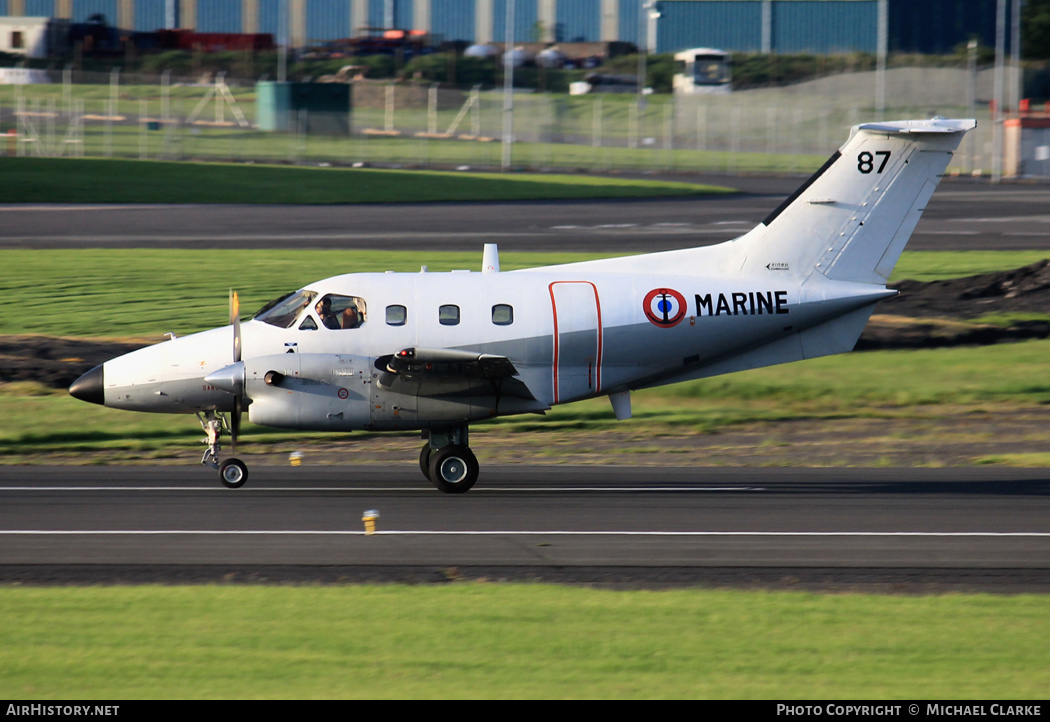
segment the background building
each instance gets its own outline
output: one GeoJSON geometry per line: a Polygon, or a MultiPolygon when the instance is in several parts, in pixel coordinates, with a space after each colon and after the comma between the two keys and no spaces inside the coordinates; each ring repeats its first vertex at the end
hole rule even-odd
{"type": "MultiPolygon", "coordinates": [[[[880,4],[885,3],[889,52],[947,54],[974,37],[987,46],[994,46],[996,0],[707,0],[659,0],[656,24],[656,51],[665,53],[703,45],[737,52],[828,53],[875,52],[880,4]]],[[[166,27],[192,29],[202,33],[269,33],[281,38],[280,8],[287,7],[291,45],[300,46],[359,35],[367,28],[398,28],[426,30],[446,41],[504,42],[506,0],[0,0],[0,16],[57,17],[83,23],[98,13],[123,30],[147,32],[166,27]]],[[[642,0],[515,0],[514,42],[639,42],[642,0]]]]}

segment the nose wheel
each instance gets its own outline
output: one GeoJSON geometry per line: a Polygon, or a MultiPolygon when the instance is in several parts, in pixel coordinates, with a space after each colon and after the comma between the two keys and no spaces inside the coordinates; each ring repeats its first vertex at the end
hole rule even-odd
{"type": "Polygon", "coordinates": [[[224,430],[229,433],[230,429],[224,417],[212,411],[197,415],[207,437],[202,442],[208,445],[200,463],[208,465],[218,470],[220,482],[227,488],[234,489],[242,487],[248,479],[248,473],[246,465],[240,459],[231,458],[219,463],[220,439],[224,430]]]}
{"type": "Polygon", "coordinates": [[[248,478],[248,473],[246,465],[240,460],[235,458],[231,458],[222,462],[219,466],[219,475],[221,483],[228,488],[233,489],[242,487],[246,482],[248,478]]]}

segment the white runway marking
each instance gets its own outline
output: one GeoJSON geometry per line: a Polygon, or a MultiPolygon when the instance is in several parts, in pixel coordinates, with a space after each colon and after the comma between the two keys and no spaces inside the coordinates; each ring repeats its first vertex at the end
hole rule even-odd
{"type": "MultiPolygon", "coordinates": [[[[729,531],[628,531],[606,530],[585,531],[563,530],[540,531],[528,530],[498,530],[478,531],[456,530],[378,530],[372,535],[401,536],[637,536],[660,537],[848,537],[868,538],[875,537],[934,538],[1050,538],[1050,532],[861,532],[856,531],[834,532],[787,532],[729,531]]],[[[70,536],[74,535],[97,536],[131,535],[138,536],[176,535],[185,536],[199,535],[206,536],[353,536],[366,534],[362,530],[104,530],[0,530],[0,536],[70,536]]]]}
{"type": "MultiPolygon", "coordinates": [[[[371,487],[260,487],[231,490],[219,485],[197,486],[57,486],[40,487],[36,486],[0,486],[0,491],[35,491],[56,492],[99,491],[176,492],[197,491],[234,493],[240,495],[254,493],[281,492],[346,492],[435,491],[422,483],[416,486],[402,487],[385,486],[371,487]]],[[[485,493],[536,492],[550,493],[557,492],[691,492],[698,493],[721,492],[747,492],[766,491],[767,487],[667,487],[645,486],[621,487],[530,487],[478,488],[472,490],[472,494],[485,493]]]]}

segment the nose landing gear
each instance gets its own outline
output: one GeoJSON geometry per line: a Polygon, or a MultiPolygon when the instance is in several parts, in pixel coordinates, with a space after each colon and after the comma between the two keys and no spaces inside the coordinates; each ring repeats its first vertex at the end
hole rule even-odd
{"type": "Polygon", "coordinates": [[[224,430],[232,435],[230,428],[224,416],[212,411],[196,414],[207,437],[201,442],[209,445],[201,459],[201,464],[210,466],[218,470],[220,482],[229,489],[241,488],[247,482],[248,474],[246,465],[240,460],[236,458],[231,458],[219,463],[218,453],[221,449],[220,439],[224,430]]]}

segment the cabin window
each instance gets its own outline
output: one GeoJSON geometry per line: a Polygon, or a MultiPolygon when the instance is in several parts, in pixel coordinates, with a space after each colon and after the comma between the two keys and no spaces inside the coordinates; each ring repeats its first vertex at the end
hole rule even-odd
{"type": "Polygon", "coordinates": [[[366,303],[361,297],[327,294],[314,304],[314,311],[322,326],[329,329],[355,329],[366,323],[366,303]]]}
{"type": "Polygon", "coordinates": [[[301,290],[281,297],[267,304],[256,314],[255,319],[280,328],[291,328],[302,312],[316,296],[316,292],[301,290]]]}
{"type": "Polygon", "coordinates": [[[456,305],[442,305],[439,309],[439,322],[443,325],[458,325],[460,321],[460,308],[456,305]]]}
{"type": "Polygon", "coordinates": [[[406,324],[407,320],[407,310],[405,306],[401,305],[390,305],[386,307],[386,324],[393,326],[402,326],[406,324]]]}
{"type": "Polygon", "coordinates": [[[22,31],[13,31],[11,35],[11,40],[10,47],[13,49],[25,49],[25,43],[23,33],[22,31]]]}
{"type": "Polygon", "coordinates": [[[513,322],[513,306],[506,304],[497,304],[492,307],[492,323],[500,326],[511,325],[513,322]]]}

